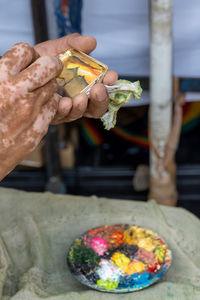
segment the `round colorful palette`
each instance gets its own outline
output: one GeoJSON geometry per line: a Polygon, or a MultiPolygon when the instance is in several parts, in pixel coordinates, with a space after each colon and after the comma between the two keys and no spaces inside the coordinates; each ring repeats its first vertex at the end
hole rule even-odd
{"type": "Polygon", "coordinates": [[[98,227],[88,231],[75,240],[70,248],[67,259],[69,267],[73,275],[83,284],[100,291],[116,293],[122,293],[134,291],[144,288],[154,283],[164,275],[168,269],[171,263],[171,252],[162,238],[150,230],[142,227],[124,224],[109,225],[98,227]]]}

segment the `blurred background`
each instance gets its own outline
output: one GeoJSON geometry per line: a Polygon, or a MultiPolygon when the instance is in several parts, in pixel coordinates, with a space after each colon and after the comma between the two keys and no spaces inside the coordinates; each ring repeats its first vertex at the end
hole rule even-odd
{"type": "MultiPolygon", "coordinates": [[[[0,183],[1,186],[11,187],[28,191],[63,193],[103,196],[109,198],[131,199],[144,201],[148,198],[149,184],[149,153],[148,124],[150,76],[150,37],[151,33],[149,1],[145,0],[100,0],[31,0],[17,0],[8,2],[4,0],[0,0],[1,7],[0,14],[0,31],[1,37],[0,56],[14,44],[21,41],[27,42],[33,45],[48,39],[52,39],[75,32],[79,32],[85,35],[93,35],[97,40],[97,48],[91,55],[118,72],[120,78],[132,80],[140,80],[144,91],[141,101],[133,101],[120,110],[116,127],[110,131],[105,131],[99,120],[83,119],[70,123],[58,126],[51,126],[47,136],[41,143],[37,149],[0,183]]],[[[177,169],[176,173],[178,194],[178,205],[187,208],[200,217],[200,121],[200,44],[199,33],[200,23],[199,19],[200,5],[199,0],[183,1],[173,0],[173,25],[172,29],[173,41],[173,78],[176,82],[176,92],[180,93],[185,95],[180,141],[176,156],[177,169]]]]}

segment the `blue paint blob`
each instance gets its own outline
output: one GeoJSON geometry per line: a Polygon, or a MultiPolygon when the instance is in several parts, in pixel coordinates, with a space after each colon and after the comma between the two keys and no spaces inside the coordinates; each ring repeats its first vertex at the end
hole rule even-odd
{"type": "Polygon", "coordinates": [[[141,274],[135,273],[129,276],[122,276],[120,277],[120,281],[118,287],[119,288],[127,288],[129,286],[144,285],[144,286],[148,285],[151,280],[149,280],[150,278],[150,274],[146,272],[146,273],[141,274]]]}

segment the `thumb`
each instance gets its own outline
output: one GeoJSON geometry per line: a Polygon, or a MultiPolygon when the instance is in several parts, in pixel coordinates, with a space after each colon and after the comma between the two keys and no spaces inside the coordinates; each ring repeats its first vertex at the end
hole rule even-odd
{"type": "Polygon", "coordinates": [[[74,33],[55,40],[50,40],[39,44],[34,47],[37,52],[42,56],[43,55],[47,55],[56,56],[70,48],[74,48],[82,51],[88,54],[89,53],[95,49],[96,45],[96,40],[94,37],[90,36],[82,36],[78,33],[74,33]]]}

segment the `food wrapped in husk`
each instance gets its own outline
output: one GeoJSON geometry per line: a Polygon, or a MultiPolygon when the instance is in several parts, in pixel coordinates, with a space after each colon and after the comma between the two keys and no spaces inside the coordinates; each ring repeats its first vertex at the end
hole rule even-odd
{"type": "Polygon", "coordinates": [[[109,86],[105,86],[108,92],[110,101],[109,103],[108,110],[101,118],[102,121],[105,129],[109,130],[115,126],[117,118],[117,113],[121,106],[131,100],[132,95],[134,99],[138,99],[140,98],[142,93],[142,89],[139,81],[133,82],[133,83],[127,80],[119,80],[114,83],[114,84],[109,86]]]}

